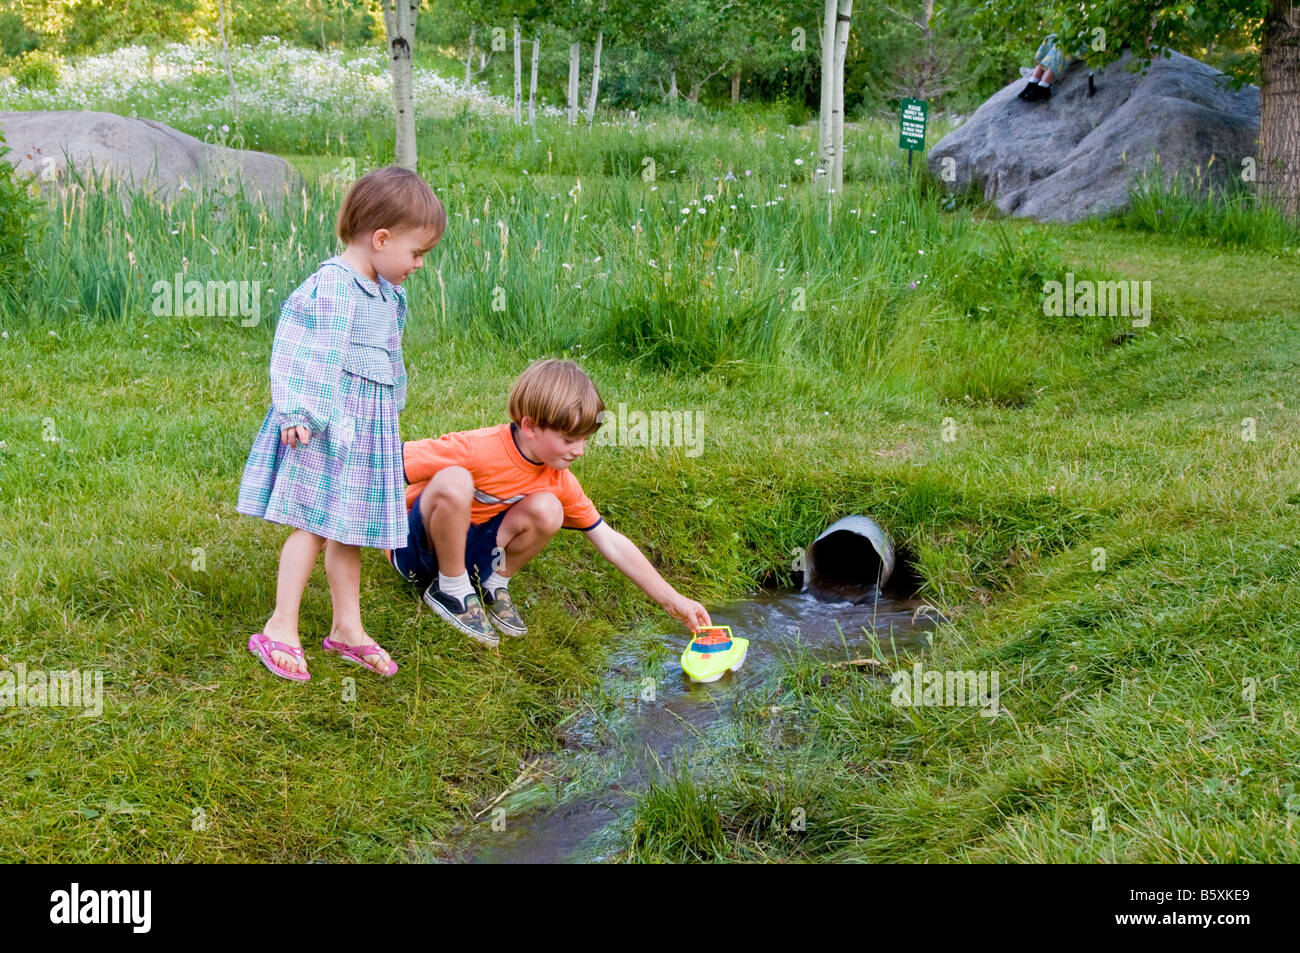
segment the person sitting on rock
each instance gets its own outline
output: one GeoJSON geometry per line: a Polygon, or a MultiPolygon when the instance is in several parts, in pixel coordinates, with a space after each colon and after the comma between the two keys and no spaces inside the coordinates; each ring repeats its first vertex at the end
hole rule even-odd
{"type": "MultiPolygon", "coordinates": [[[[1035,56],[1035,68],[1026,87],[1019,94],[1019,98],[1032,102],[1047,100],[1051,94],[1051,83],[1064,72],[1067,62],[1084,58],[1086,51],[1086,46],[1079,47],[1069,61],[1057,42],[1058,38],[1057,34],[1049,34],[1042,42],[1035,56]]],[[[1089,96],[1094,92],[1092,76],[1089,76],[1089,96]]]]}

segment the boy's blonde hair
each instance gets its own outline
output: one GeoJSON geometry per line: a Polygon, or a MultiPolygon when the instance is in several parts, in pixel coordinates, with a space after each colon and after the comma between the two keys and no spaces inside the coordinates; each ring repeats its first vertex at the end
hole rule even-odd
{"type": "Polygon", "coordinates": [[[435,234],[434,245],[443,236],[447,221],[445,209],[429,185],[414,172],[397,166],[390,166],[370,171],[351,186],[340,209],[336,224],[337,236],[346,243],[381,228],[393,231],[404,229],[432,230],[435,234]]]}
{"type": "Polygon", "coordinates": [[[544,359],[532,363],[515,381],[509,394],[508,409],[510,419],[518,425],[525,416],[535,421],[539,427],[559,431],[570,439],[579,439],[594,434],[601,424],[605,406],[595,386],[578,365],[571,361],[556,359],[544,359]]]}

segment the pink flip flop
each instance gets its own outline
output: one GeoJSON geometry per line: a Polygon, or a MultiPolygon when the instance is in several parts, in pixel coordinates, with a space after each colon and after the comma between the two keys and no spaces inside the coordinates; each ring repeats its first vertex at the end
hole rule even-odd
{"type": "Polygon", "coordinates": [[[342,657],[386,677],[390,677],[398,671],[398,665],[389,658],[390,670],[386,671],[380,669],[363,657],[367,653],[374,654],[375,650],[384,651],[378,644],[373,642],[360,646],[352,646],[333,640],[327,636],[322,643],[322,648],[327,652],[337,653],[342,657]]]}
{"type": "Polygon", "coordinates": [[[310,681],[310,674],[291,671],[280,666],[273,661],[271,652],[278,651],[294,656],[297,660],[304,660],[302,648],[271,640],[262,633],[257,633],[250,637],[248,644],[248,650],[258,656],[266,667],[274,674],[286,679],[297,681],[310,681]]]}

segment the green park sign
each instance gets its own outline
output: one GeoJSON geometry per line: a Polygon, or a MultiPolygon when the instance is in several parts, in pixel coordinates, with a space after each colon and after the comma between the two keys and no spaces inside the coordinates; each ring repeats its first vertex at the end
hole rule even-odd
{"type": "Polygon", "coordinates": [[[925,130],[927,115],[927,101],[904,98],[901,102],[899,132],[899,148],[915,151],[924,151],[925,130]]]}

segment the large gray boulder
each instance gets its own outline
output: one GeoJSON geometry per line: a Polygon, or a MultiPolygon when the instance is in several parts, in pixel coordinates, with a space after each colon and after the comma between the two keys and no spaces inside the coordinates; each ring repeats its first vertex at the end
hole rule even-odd
{"type": "Polygon", "coordinates": [[[1243,173],[1243,158],[1256,155],[1259,129],[1259,89],[1251,85],[1232,92],[1219,70],[1177,53],[1153,60],[1146,75],[1131,71],[1132,57],[1126,50],[1122,58],[1096,71],[1094,96],[1088,97],[1088,68],[1081,63],[1072,63],[1053,85],[1050,101],[1031,103],[1017,98],[1027,81],[1023,76],[991,97],[968,120],[929,151],[929,171],[958,189],[975,182],[1003,213],[1042,220],[1067,222],[1117,212],[1128,204],[1130,187],[1145,173],[1161,175],[1166,183],[1179,172],[1195,176],[1199,166],[1201,188],[1243,173]]]}
{"type": "Polygon", "coordinates": [[[241,186],[247,196],[271,203],[283,198],[289,188],[298,188],[299,176],[285,160],[269,154],[205,142],[157,121],[89,111],[32,111],[24,112],[0,112],[0,131],[12,151],[5,156],[21,172],[34,176],[42,185],[67,181],[66,161],[70,160],[78,174],[85,177],[94,169],[97,178],[104,175],[168,199],[185,190],[219,190],[227,194],[241,186]]]}

